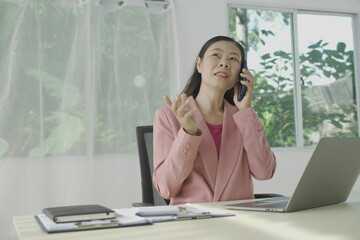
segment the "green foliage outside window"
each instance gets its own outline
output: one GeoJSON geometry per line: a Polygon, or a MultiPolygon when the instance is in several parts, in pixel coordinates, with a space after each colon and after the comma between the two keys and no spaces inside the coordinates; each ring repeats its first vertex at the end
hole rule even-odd
{"type": "MultiPolygon", "coordinates": [[[[353,50],[348,50],[345,42],[338,42],[336,49],[330,49],[327,43],[321,40],[308,46],[308,52],[300,53],[299,60],[300,65],[302,109],[296,109],[295,95],[294,58],[292,51],[281,51],[268,52],[260,56],[260,68],[252,69],[256,80],[256,85],[253,105],[264,125],[266,136],[272,147],[292,147],[297,145],[296,138],[296,124],[303,124],[303,133],[304,145],[314,145],[318,141],[311,136],[320,132],[320,137],[347,136],[358,136],[355,90],[354,61],[353,50]],[[334,86],[315,86],[312,81],[314,76],[321,78],[328,78],[332,77],[336,79],[334,86]],[[340,96],[333,94],[335,84],[342,89],[347,86],[346,91],[350,92],[351,98],[350,103],[342,101],[340,96]],[[309,93],[316,93],[323,91],[332,91],[332,99],[318,99],[310,97],[309,93]],[[302,111],[303,123],[296,123],[295,116],[295,111],[302,111]],[[350,84],[343,79],[350,79],[350,84]]],[[[229,8],[229,34],[244,45],[247,50],[257,51],[259,47],[267,44],[264,38],[277,35],[272,29],[261,29],[255,19],[261,19],[266,22],[273,22],[277,21],[292,30],[292,13],[254,10],[250,13],[249,9],[235,8],[229,8]],[[257,18],[249,18],[250,14],[257,15],[257,18]]]]}

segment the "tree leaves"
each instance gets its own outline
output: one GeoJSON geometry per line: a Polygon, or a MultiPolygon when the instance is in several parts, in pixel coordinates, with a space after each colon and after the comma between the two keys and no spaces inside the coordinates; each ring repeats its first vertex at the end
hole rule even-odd
{"type": "Polygon", "coordinates": [[[317,43],[309,45],[308,48],[311,49],[319,48],[323,48],[329,44],[330,43],[322,43],[323,40],[318,41],[317,43]]]}
{"type": "Polygon", "coordinates": [[[48,137],[44,141],[43,148],[39,147],[32,149],[29,154],[30,157],[38,157],[47,155],[51,155],[65,153],[70,149],[80,140],[81,136],[85,129],[82,120],[77,117],[72,116],[68,114],[59,112],[54,112],[53,117],[59,121],[58,125],[52,129],[48,137]]]}
{"type": "MultiPolygon", "coordinates": [[[[256,85],[253,104],[266,129],[265,135],[273,147],[296,146],[295,131],[295,111],[302,111],[303,121],[304,133],[305,145],[312,145],[313,141],[310,136],[314,134],[322,134],[320,128],[331,128],[325,133],[341,136],[352,136],[357,135],[357,116],[355,99],[353,104],[349,103],[339,106],[326,102],[323,98],[315,96],[310,97],[302,94],[302,109],[295,109],[294,86],[295,82],[293,56],[293,52],[278,51],[274,50],[260,56],[259,68],[255,70],[254,76],[256,80],[256,85]]],[[[299,54],[301,90],[302,92],[313,91],[315,87],[326,91],[327,87],[318,85],[313,79],[325,79],[338,80],[351,79],[346,81],[350,86],[350,90],[343,90],[355,92],[354,81],[354,51],[346,49],[346,43],[338,42],[335,47],[330,48],[330,44],[322,39],[308,45],[307,51],[299,54]]],[[[280,27],[283,23],[287,26],[291,24],[292,13],[247,9],[243,8],[240,15],[242,19],[252,20],[248,23],[241,20],[243,40],[252,51],[256,52],[261,48],[268,49],[266,39],[273,36],[278,38],[276,27],[280,27]]],[[[336,87],[327,98],[333,99],[339,95],[336,87]]],[[[237,36],[237,26],[234,20],[232,35],[237,36]]]]}
{"type": "Polygon", "coordinates": [[[81,99],[79,91],[76,87],[68,83],[65,84],[61,83],[59,79],[51,74],[36,68],[29,68],[25,70],[27,74],[38,80],[42,85],[45,89],[49,95],[56,99],[60,102],[61,101],[62,108],[65,109],[71,108],[77,105],[81,99]]]}
{"type": "Polygon", "coordinates": [[[9,144],[5,139],[1,138],[0,139],[0,157],[1,157],[7,152],[9,148],[9,144]]]}
{"type": "Polygon", "coordinates": [[[346,44],[343,42],[339,42],[337,45],[337,51],[342,52],[340,53],[345,53],[346,44]]]}

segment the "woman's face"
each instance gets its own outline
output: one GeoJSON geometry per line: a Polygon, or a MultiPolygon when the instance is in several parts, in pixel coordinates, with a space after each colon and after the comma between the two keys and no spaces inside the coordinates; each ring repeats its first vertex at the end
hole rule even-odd
{"type": "Polygon", "coordinates": [[[239,77],[240,69],[240,65],[242,60],[240,50],[233,42],[225,41],[220,41],[211,45],[206,51],[204,55],[203,59],[199,58],[197,60],[197,69],[200,74],[201,72],[202,79],[201,84],[213,87],[223,91],[226,91],[233,87],[239,77]]]}

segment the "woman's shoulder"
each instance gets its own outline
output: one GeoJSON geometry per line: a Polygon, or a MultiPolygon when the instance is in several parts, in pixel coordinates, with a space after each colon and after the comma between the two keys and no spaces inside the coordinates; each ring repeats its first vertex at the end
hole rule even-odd
{"type": "Polygon", "coordinates": [[[159,108],[155,111],[154,120],[153,125],[154,123],[154,129],[157,128],[170,128],[178,130],[180,127],[180,125],[174,114],[172,112],[170,108],[166,106],[164,106],[159,108]]]}
{"type": "Polygon", "coordinates": [[[167,121],[171,121],[171,122],[176,120],[176,118],[174,114],[172,112],[170,108],[166,106],[162,106],[155,111],[155,116],[154,114],[155,119],[162,119],[162,121],[166,119],[167,121]]]}
{"type": "Polygon", "coordinates": [[[161,115],[166,114],[164,115],[172,114],[172,112],[170,108],[166,106],[163,106],[161,107],[157,109],[156,108],[155,115],[159,115],[159,114],[161,115]]]}

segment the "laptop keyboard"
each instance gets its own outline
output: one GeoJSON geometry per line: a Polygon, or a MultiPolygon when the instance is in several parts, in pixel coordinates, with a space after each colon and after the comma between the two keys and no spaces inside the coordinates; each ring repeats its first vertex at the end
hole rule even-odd
{"type": "Polygon", "coordinates": [[[289,200],[286,196],[285,198],[271,199],[262,200],[258,201],[252,202],[254,206],[259,206],[273,208],[285,208],[289,200]]]}

